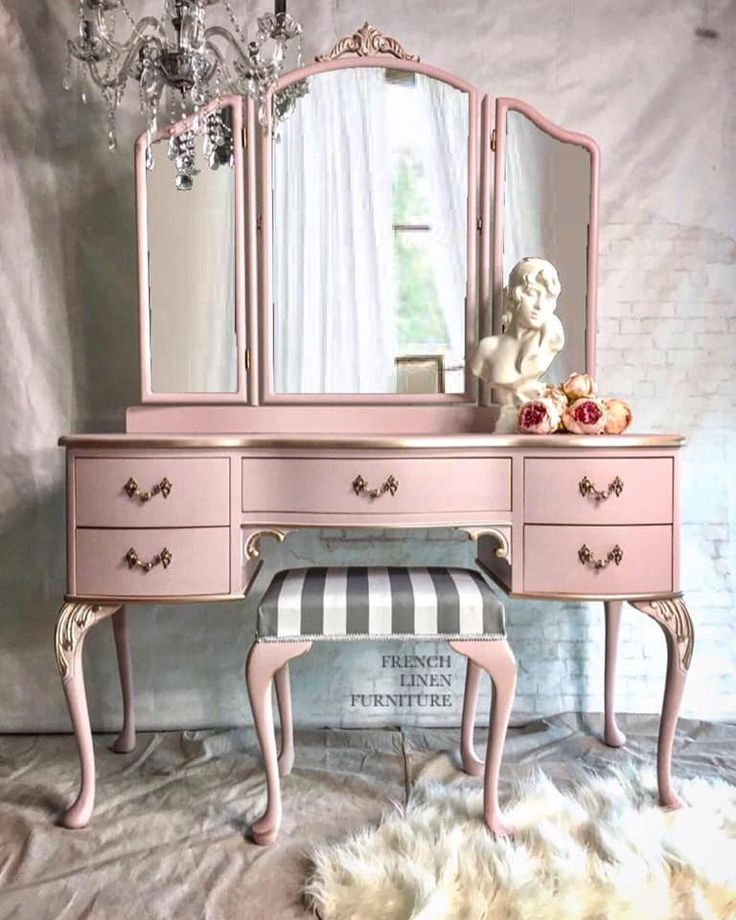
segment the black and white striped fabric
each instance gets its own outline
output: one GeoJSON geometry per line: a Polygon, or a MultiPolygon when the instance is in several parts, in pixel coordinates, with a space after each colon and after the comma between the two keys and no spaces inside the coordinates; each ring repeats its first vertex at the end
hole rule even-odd
{"type": "Polygon", "coordinates": [[[274,576],[259,605],[257,639],[274,641],[294,639],[329,640],[372,638],[465,638],[504,639],[505,635],[504,607],[477,572],[468,569],[436,567],[364,567],[316,568],[283,570],[274,576]]]}

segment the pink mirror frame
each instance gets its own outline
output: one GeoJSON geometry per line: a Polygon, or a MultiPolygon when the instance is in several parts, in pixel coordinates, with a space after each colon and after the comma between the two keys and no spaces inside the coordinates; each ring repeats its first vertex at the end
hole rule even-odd
{"type": "Polygon", "coordinates": [[[495,134],[489,136],[491,129],[491,98],[486,96],[483,101],[482,116],[484,145],[482,203],[484,232],[482,241],[481,274],[481,304],[490,305],[492,296],[492,314],[486,309],[481,310],[480,323],[480,337],[499,333],[504,281],[503,272],[505,161],[507,112],[514,111],[522,113],[544,132],[563,142],[580,146],[589,151],[591,158],[590,199],[587,258],[586,336],[585,340],[586,372],[594,376],[596,371],[596,336],[598,257],[599,191],[600,151],[594,139],[586,135],[566,130],[548,120],[530,105],[518,99],[503,97],[496,98],[495,113],[495,134]],[[492,279],[489,280],[489,221],[491,205],[490,158],[493,154],[491,147],[495,146],[492,259],[492,279]],[[488,328],[491,315],[493,328],[488,328]],[[495,137],[495,145],[492,144],[491,137],[495,137]]]}
{"type": "MultiPolygon", "coordinates": [[[[260,159],[261,163],[260,280],[259,317],[261,329],[260,399],[263,404],[428,404],[467,403],[476,401],[477,385],[466,360],[465,392],[454,394],[295,394],[274,392],[272,358],[273,353],[271,228],[272,224],[271,177],[271,158],[272,144],[270,122],[262,129],[260,159]]],[[[417,72],[444,82],[468,94],[469,116],[468,160],[467,269],[465,343],[467,358],[476,344],[477,327],[478,163],[479,125],[479,94],[474,86],[439,68],[415,62],[361,54],[313,64],[288,74],[277,83],[265,101],[266,112],[270,114],[272,94],[285,87],[323,72],[354,68],[376,68],[417,72]]]]}
{"type": "Polygon", "coordinates": [[[146,152],[149,143],[177,136],[191,126],[194,115],[162,130],[151,138],[147,133],[140,134],[135,145],[136,216],[137,232],[140,357],[141,402],[145,404],[204,404],[245,403],[254,391],[254,368],[249,366],[250,347],[246,353],[247,343],[255,342],[257,333],[252,320],[256,295],[255,220],[255,145],[246,141],[253,136],[254,112],[252,100],[229,94],[201,109],[200,117],[217,108],[230,107],[233,117],[235,220],[235,316],[237,375],[237,389],[230,393],[171,393],[151,392],[150,309],[146,169],[146,152]],[[247,196],[245,187],[246,179],[248,183],[247,196]]]}

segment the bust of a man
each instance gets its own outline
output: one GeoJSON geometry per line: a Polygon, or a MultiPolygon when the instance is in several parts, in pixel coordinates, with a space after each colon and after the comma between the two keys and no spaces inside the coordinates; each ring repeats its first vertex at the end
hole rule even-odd
{"type": "Polygon", "coordinates": [[[471,361],[471,370],[495,390],[498,402],[502,405],[518,405],[541,396],[544,386],[540,379],[564,344],[564,331],[561,322],[554,312],[561,289],[557,271],[550,261],[535,257],[527,257],[517,263],[510,273],[508,284],[504,291],[504,310],[502,318],[502,334],[482,338],[471,361]]]}

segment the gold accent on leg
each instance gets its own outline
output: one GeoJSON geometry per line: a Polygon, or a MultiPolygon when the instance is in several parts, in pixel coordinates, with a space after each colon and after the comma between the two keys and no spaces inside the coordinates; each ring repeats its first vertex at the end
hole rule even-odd
{"type": "Polygon", "coordinates": [[[396,39],[387,36],[379,29],[371,25],[366,21],[361,28],[351,36],[340,39],[330,51],[315,58],[316,62],[325,62],[339,58],[344,55],[375,56],[383,54],[391,55],[401,60],[419,62],[419,56],[408,53],[396,39]]]}
{"type": "Polygon", "coordinates": [[[121,605],[117,604],[111,606],[95,604],[85,604],[65,603],[61,608],[57,621],[55,635],[55,652],[58,669],[63,682],[70,679],[74,676],[75,653],[78,645],[83,639],[88,629],[100,621],[109,617],[117,611],[121,605]]]}
{"type": "Polygon", "coordinates": [[[630,604],[659,623],[662,629],[671,634],[673,638],[677,657],[677,665],[682,672],[687,672],[691,662],[694,645],[694,626],[682,594],[679,593],[668,598],[658,599],[629,600],[630,604]]]}

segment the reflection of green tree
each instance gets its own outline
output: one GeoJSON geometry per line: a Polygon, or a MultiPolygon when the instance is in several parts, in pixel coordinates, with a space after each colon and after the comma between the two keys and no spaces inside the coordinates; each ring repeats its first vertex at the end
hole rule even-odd
{"type": "MultiPolygon", "coordinates": [[[[440,309],[434,270],[441,270],[441,266],[433,265],[429,243],[429,231],[421,229],[397,229],[394,233],[394,254],[398,301],[398,337],[400,350],[410,352],[417,344],[446,346],[448,342],[446,325],[440,309]]],[[[394,173],[393,196],[393,218],[396,225],[425,225],[430,221],[421,165],[408,150],[401,151],[394,173]]]]}

